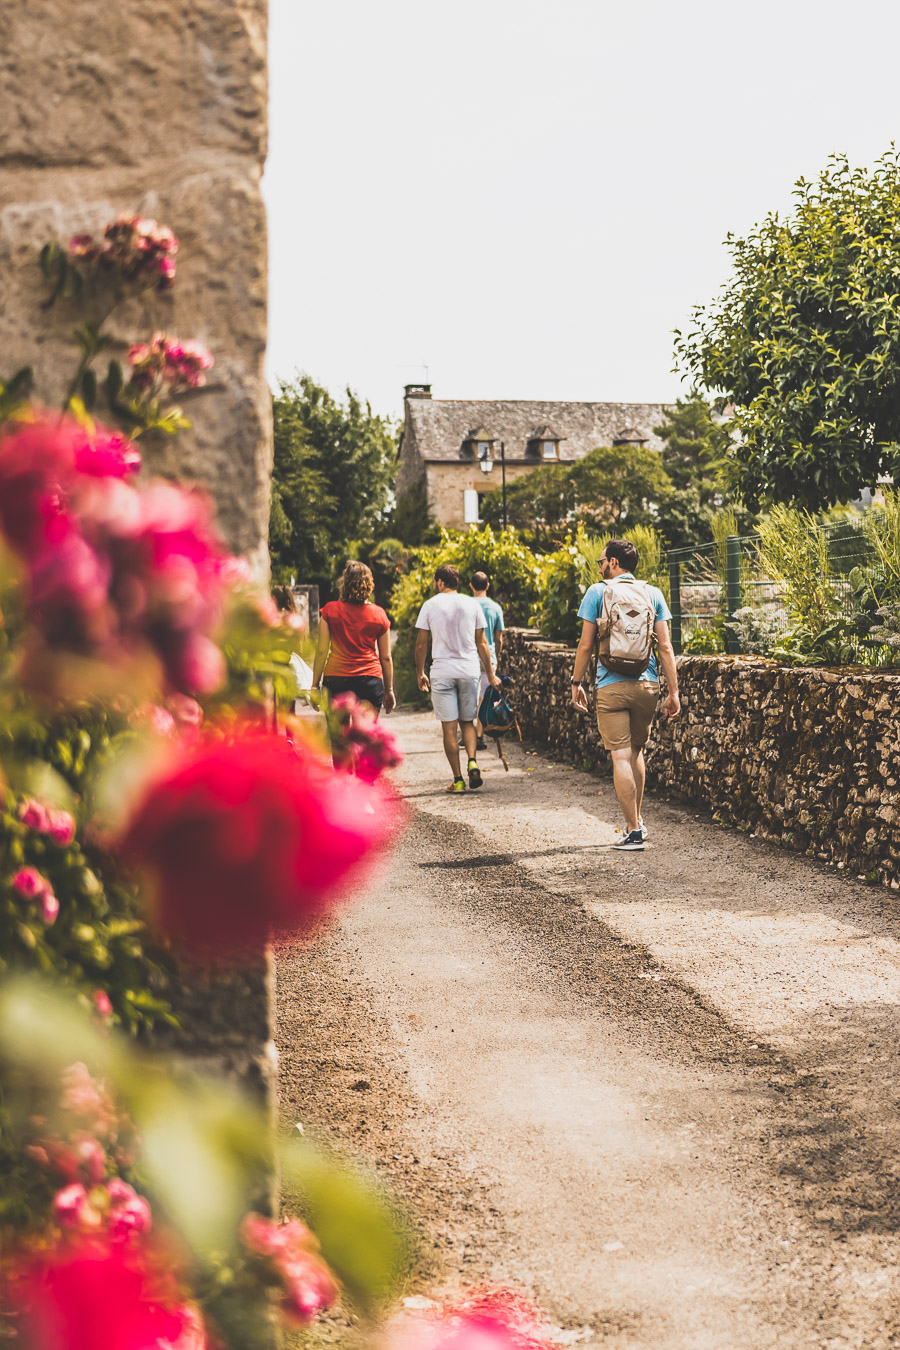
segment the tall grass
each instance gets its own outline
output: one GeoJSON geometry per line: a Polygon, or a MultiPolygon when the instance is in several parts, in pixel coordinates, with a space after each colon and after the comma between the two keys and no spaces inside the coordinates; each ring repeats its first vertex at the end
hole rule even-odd
{"type": "MultiPolygon", "coordinates": [[[[658,587],[669,603],[669,580],[664,540],[652,526],[637,525],[628,530],[627,537],[637,548],[639,559],[635,574],[638,578],[658,587]]],[[[579,554],[578,567],[579,581],[585,589],[592,584],[602,579],[598,567],[598,561],[612,535],[591,535],[579,524],[576,535],[575,544],[579,554]]]]}
{"type": "Polygon", "coordinates": [[[792,618],[805,626],[815,638],[839,611],[840,601],[829,567],[827,534],[808,512],[777,504],[759,524],[759,561],[764,572],[784,588],[784,604],[792,618]]]}

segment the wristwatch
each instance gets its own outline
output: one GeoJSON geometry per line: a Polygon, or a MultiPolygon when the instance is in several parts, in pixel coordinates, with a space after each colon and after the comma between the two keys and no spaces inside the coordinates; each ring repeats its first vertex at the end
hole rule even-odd
{"type": "Polygon", "coordinates": [[[581,680],[574,680],[574,679],[570,682],[572,686],[580,686],[582,682],[581,680]]]}

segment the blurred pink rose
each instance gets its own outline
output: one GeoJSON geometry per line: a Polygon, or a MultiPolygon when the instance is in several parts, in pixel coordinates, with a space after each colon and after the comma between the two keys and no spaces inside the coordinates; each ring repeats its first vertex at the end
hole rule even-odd
{"type": "Polygon", "coordinates": [[[97,1012],[104,1017],[111,1015],[113,1011],[113,1007],[108,995],[104,990],[99,989],[94,991],[93,998],[94,1005],[97,1012]]]}
{"type": "Polygon", "coordinates": [[[60,906],[57,897],[49,890],[45,890],[41,896],[42,919],[45,924],[49,926],[54,922],[58,915],[60,906]]]}
{"type": "Polygon", "coordinates": [[[32,799],[26,799],[19,805],[18,815],[23,824],[39,832],[47,831],[49,824],[47,809],[40,803],[32,799]]]}
{"type": "Polygon", "coordinates": [[[62,809],[50,809],[48,813],[48,822],[47,831],[52,839],[58,844],[65,846],[73,841],[75,834],[75,821],[70,813],[62,809]]]}
{"type": "Polygon", "coordinates": [[[114,1133],[117,1121],[115,1104],[103,1083],[93,1077],[84,1063],[78,1062],[64,1069],[62,1076],[62,1090],[60,1104],[63,1110],[86,1121],[98,1136],[105,1137],[114,1133]]]}
{"type": "Polygon", "coordinates": [[[132,1187],[118,1178],[112,1178],[106,1185],[112,1203],[107,1218],[107,1227],[112,1241],[124,1241],[134,1236],[149,1232],[152,1226],[152,1214],[148,1202],[134,1191],[132,1187]]]}
{"type": "Polygon", "coordinates": [[[54,1198],[54,1213],[56,1218],[62,1225],[88,1231],[100,1229],[103,1222],[103,1217],[99,1210],[92,1205],[86,1187],[79,1182],[74,1182],[57,1192],[54,1198]]]}
{"type": "Polygon", "coordinates": [[[154,881],[157,925],[198,957],[233,955],[262,944],[274,929],[307,927],[337,896],[337,891],[387,838],[393,823],[392,805],[373,787],[333,771],[304,744],[294,748],[283,738],[247,727],[227,741],[204,744],[184,752],[180,762],[152,786],[128,828],[122,845],[125,855],[144,866],[154,881]]]}
{"type": "Polygon", "coordinates": [[[13,889],[25,898],[33,899],[42,895],[48,889],[48,884],[43,876],[33,867],[28,866],[20,869],[14,876],[11,883],[13,889]]]}
{"type": "Polygon", "coordinates": [[[403,1315],[397,1322],[388,1342],[388,1350],[554,1350],[554,1342],[542,1325],[540,1313],[528,1300],[509,1290],[476,1290],[459,1300],[419,1313],[403,1315]]]}
{"type": "Polygon", "coordinates": [[[4,1302],[15,1310],[18,1334],[29,1350],[204,1350],[208,1344],[197,1308],[180,1299],[174,1278],[138,1244],[114,1244],[101,1237],[86,1236],[7,1265],[4,1275],[4,1302]]]}

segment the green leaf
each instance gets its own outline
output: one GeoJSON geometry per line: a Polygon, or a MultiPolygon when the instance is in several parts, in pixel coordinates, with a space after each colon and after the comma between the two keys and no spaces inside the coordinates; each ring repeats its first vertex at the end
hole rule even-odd
{"type": "Polygon", "coordinates": [[[115,403],[124,386],[124,375],[121,363],[115,360],[110,360],[104,386],[106,396],[111,404],[115,403]]]}
{"type": "Polygon", "coordinates": [[[409,1237],[400,1233],[396,1219],[377,1187],[328,1154],[305,1141],[291,1140],[284,1147],[281,1157],[283,1179],[286,1189],[295,1191],[303,1215],[321,1243],[323,1257],[361,1310],[372,1315],[392,1297],[402,1275],[405,1255],[409,1249],[409,1237]]]}

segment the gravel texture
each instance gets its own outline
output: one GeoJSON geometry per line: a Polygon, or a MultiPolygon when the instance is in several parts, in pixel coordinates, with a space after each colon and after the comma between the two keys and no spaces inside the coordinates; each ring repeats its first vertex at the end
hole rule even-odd
{"type": "MultiPolygon", "coordinates": [[[[484,1281],[511,1283],[536,1295],[568,1342],[634,1350],[877,1350],[900,1345],[900,1121],[896,1075],[900,956],[897,909],[891,896],[755,839],[718,829],[704,813],[652,799],[643,813],[651,832],[644,854],[610,852],[618,815],[610,783],[512,745],[509,772],[484,755],[485,788],[460,798],[445,796],[446,768],[430,714],[394,715],[408,755],[399,783],[411,813],[403,842],[378,882],[313,947],[284,944],[277,957],[282,1106],[286,1128],[299,1119],[380,1172],[422,1235],[405,1293],[484,1281]]],[[[351,1338],[338,1318],[325,1327],[326,1340],[351,1338]]]]}

